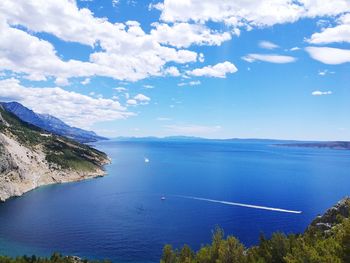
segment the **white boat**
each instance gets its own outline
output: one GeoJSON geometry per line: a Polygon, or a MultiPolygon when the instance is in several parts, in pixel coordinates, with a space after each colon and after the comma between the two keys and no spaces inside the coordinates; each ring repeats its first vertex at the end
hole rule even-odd
{"type": "Polygon", "coordinates": [[[161,198],[162,202],[163,201],[166,199],[163,195],[161,198]]]}

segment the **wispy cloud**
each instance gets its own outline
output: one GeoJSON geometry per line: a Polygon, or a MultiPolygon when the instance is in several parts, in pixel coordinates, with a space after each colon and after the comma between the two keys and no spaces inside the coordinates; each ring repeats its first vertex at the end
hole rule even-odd
{"type": "Polygon", "coordinates": [[[350,62],[350,50],[348,49],[343,49],[327,47],[307,47],[305,49],[313,59],[314,59],[325,64],[336,65],[350,62]]]}
{"type": "Polygon", "coordinates": [[[330,74],[334,74],[335,72],[327,70],[327,69],[323,70],[320,70],[318,73],[318,75],[323,76],[330,74]]]}
{"type": "Polygon", "coordinates": [[[329,95],[333,94],[332,91],[322,91],[316,90],[318,91],[313,91],[312,94],[314,96],[318,96],[329,95]]]}
{"type": "Polygon", "coordinates": [[[196,86],[201,84],[202,83],[198,80],[194,80],[196,81],[183,82],[176,84],[180,87],[187,86],[196,86]]]}
{"type": "Polygon", "coordinates": [[[113,89],[118,92],[124,92],[128,90],[124,87],[118,87],[113,89]]]}
{"type": "Polygon", "coordinates": [[[278,48],[280,47],[276,44],[269,41],[260,41],[259,43],[259,47],[265,49],[269,49],[269,50],[278,48]]]}
{"type": "Polygon", "coordinates": [[[282,64],[295,62],[297,60],[295,57],[282,55],[272,54],[249,54],[243,57],[242,58],[242,59],[250,63],[257,62],[255,61],[260,61],[272,63],[282,64]]]}
{"type": "Polygon", "coordinates": [[[170,121],[171,119],[172,118],[164,117],[159,117],[155,120],[160,121],[170,121]]]}

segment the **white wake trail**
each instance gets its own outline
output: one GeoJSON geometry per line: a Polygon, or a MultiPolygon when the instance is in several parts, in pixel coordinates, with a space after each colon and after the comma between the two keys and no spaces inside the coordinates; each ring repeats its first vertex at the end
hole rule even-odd
{"type": "Polygon", "coordinates": [[[223,204],[227,205],[244,207],[249,208],[266,210],[280,212],[297,214],[301,214],[303,212],[301,211],[289,210],[285,209],[277,208],[262,206],[247,204],[233,202],[217,200],[204,198],[189,196],[177,196],[177,197],[195,200],[204,201],[210,202],[223,204]]]}

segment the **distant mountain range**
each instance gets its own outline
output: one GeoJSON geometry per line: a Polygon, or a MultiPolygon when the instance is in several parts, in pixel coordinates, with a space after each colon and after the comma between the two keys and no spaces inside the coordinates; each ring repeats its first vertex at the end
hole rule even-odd
{"type": "Polygon", "coordinates": [[[267,143],[274,146],[287,147],[296,147],[319,148],[326,148],[340,150],[350,150],[350,141],[304,141],[292,140],[270,139],[256,139],[252,138],[244,139],[239,138],[217,139],[212,139],[199,137],[189,136],[178,136],[158,137],[154,137],[150,136],[148,137],[117,137],[112,140],[121,141],[143,142],[154,141],[179,141],[202,142],[211,142],[244,143],[267,143]]]}
{"type": "Polygon", "coordinates": [[[155,137],[156,136],[140,137],[122,137],[124,136],[113,138],[113,140],[122,141],[198,141],[203,142],[201,141],[218,142],[238,142],[253,143],[257,143],[261,142],[275,144],[282,143],[286,144],[287,143],[296,143],[301,141],[290,140],[270,139],[243,138],[228,138],[222,139],[208,138],[192,136],[183,136],[179,135],[177,136],[155,137]]]}
{"type": "Polygon", "coordinates": [[[87,131],[79,128],[69,126],[65,123],[59,119],[55,117],[48,114],[39,114],[27,108],[21,104],[17,102],[10,102],[6,103],[2,102],[4,103],[0,103],[7,111],[15,115],[23,121],[38,127],[53,134],[63,136],[75,140],[79,142],[84,143],[94,142],[100,140],[106,140],[107,138],[102,137],[91,131],[87,131]]]}

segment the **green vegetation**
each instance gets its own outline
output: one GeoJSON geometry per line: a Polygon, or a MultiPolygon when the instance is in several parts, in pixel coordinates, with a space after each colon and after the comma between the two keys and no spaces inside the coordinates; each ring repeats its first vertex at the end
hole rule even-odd
{"type": "Polygon", "coordinates": [[[49,163],[53,163],[64,169],[69,169],[85,171],[90,171],[96,169],[100,164],[102,160],[101,157],[106,158],[106,156],[102,153],[85,145],[79,145],[75,142],[71,141],[69,142],[53,138],[50,142],[46,142],[45,147],[46,159],[49,163]]]}
{"type": "Polygon", "coordinates": [[[49,258],[45,258],[37,257],[34,255],[30,257],[26,256],[12,258],[4,256],[0,256],[0,263],[96,263],[101,262],[106,263],[110,261],[94,261],[82,260],[76,257],[69,257],[63,256],[57,253],[55,253],[49,258]]]}
{"type": "Polygon", "coordinates": [[[224,233],[222,229],[218,228],[214,231],[211,244],[203,246],[199,251],[193,252],[186,244],[181,250],[174,250],[170,245],[166,245],[163,250],[162,263],[263,263],[350,263],[350,220],[349,216],[350,206],[350,199],[346,199],[335,207],[327,211],[325,215],[314,220],[304,234],[296,235],[287,235],[280,233],[274,233],[270,239],[261,236],[259,245],[247,249],[235,237],[231,236],[224,238],[224,233]]]}
{"type": "Polygon", "coordinates": [[[47,139],[40,136],[40,129],[35,126],[29,124],[21,121],[18,117],[4,110],[0,107],[0,113],[4,119],[9,125],[10,126],[6,126],[4,123],[0,122],[0,132],[11,133],[18,139],[18,141],[24,145],[32,146],[36,145],[40,143],[44,140],[47,139]]]}
{"type": "Polygon", "coordinates": [[[0,113],[3,118],[9,125],[7,125],[0,121],[0,132],[4,133],[11,137],[15,137],[18,142],[27,147],[32,149],[41,148],[46,154],[46,161],[50,164],[53,169],[69,169],[83,171],[94,171],[104,163],[107,159],[106,154],[88,146],[60,136],[49,134],[37,127],[24,122],[14,115],[6,111],[0,107],[0,113]]]}

